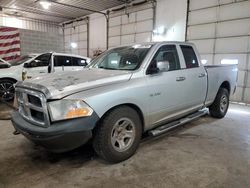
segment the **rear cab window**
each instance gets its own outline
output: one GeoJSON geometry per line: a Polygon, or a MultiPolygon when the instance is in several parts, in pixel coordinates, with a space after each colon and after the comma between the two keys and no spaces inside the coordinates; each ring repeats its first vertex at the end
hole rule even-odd
{"type": "Polygon", "coordinates": [[[65,66],[72,66],[72,58],[68,56],[63,56],[55,55],[54,58],[54,67],[65,66]]]}
{"type": "Polygon", "coordinates": [[[86,66],[87,64],[87,63],[86,59],[76,57],[72,57],[72,66],[86,66]]]}
{"type": "Polygon", "coordinates": [[[184,45],[180,45],[180,47],[182,51],[184,58],[186,66],[187,69],[192,68],[194,68],[199,67],[199,63],[196,55],[194,50],[192,46],[184,45]]]}

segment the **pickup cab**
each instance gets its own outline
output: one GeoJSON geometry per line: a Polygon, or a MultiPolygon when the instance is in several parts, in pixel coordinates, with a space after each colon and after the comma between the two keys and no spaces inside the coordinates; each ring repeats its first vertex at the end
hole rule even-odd
{"type": "Polygon", "coordinates": [[[16,99],[18,106],[18,110],[12,114],[12,122],[17,132],[22,134],[35,143],[43,146],[53,152],[62,152],[71,150],[78,147],[91,140],[95,151],[101,157],[110,162],[119,162],[127,159],[134,154],[139,145],[142,134],[159,135],[173,128],[188,122],[207,113],[209,108],[210,115],[216,118],[222,118],[226,115],[229,104],[229,97],[235,92],[237,76],[237,69],[236,65],[228,66],[202,66],[196,47],[192,43],[172,42],[162,42],[158,43],[146,43],[123,46],[111,49],[97,57],[86,69],[73,73],[65,72],[16,83],[17,95],[16,99]]]}
{"type": "Polygon", "coordinates": [[[0,67],[0,100],[9,101],[13,99],[15,91],[14,84],[19,81],[32,78],[43,75],[49,73],[64,71],[73,71],[82,70],[85,66],[89,64],[90,58],[77,55],[52,52],[48,53],[45,53],[37,55],[33,54],[21,56],[20,58],[9,63],[4,66],[0,67]]]}

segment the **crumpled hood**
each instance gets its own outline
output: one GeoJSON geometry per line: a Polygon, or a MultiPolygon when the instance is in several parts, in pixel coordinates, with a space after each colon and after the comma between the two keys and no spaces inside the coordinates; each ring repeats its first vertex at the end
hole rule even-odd
{"type": "Polygon", "coordinates": [[[80,71],[72,71],[57,73],[47,74],[43,76],[37,77],[36,78],[17,83],[16,87],[20,87],[25,88],[41,91],[46,95],[47,99],[58,99],[78,92],[95,88],[116,83],[127,81],[131,78],[132,73],[127,71],[113,70],[100,69],[94,68],[89,69],[85,69],[80,71]]]}

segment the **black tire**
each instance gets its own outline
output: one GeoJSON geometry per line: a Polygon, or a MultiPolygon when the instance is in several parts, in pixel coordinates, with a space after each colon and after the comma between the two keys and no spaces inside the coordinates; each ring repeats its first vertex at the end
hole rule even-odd
{"type": "Polygon", "coordinates": [[[1,79],[0,82],[0,99],[3,101],[10,101],[14,99],[15,91],[14,84],[17,83],[13,80],[7,79],[1,79]]]}
{"type": "Polygon", "coordinates": [[[102,158],[109,162],[113,163],[117,163],[125,160],[129,158],[134,154],[137,149],[139,145],[142,133],[142,124],[139,116],[137,112],[133,109],[127,106],[121,106],[111,111],[107,114],[105,116],[98,125],[94,132],[93,147],[97,154],[102,158]],[[129,133],[131,137],[126,137],[126,133],[129,133]]]}
{"type": "Polygon", "coordinates": [[[224,88],[220,88],[213,103],[209,108],[209,111],[211,116],[217,118],[223,118],[226,114],[228,109],[229,103],[229,94],[228,90],[224,88]]]}

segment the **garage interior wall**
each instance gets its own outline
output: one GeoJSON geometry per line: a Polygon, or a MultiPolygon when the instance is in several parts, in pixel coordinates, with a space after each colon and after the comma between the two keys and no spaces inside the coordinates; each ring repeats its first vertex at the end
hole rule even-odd
{"type": "Polygon", "coordinates": [[[64,51],[63,46],[63,36],[61,28],[57,23],[51,22],[36,20],[21,18],[12,17],[4,16],[0,16],[0,26],[12,27],[19,28],[20,36],[21,55],[23,55],[33,53],[40,53],[52,51],[58,52],[62,52],[64,51]]]}
{"type": "Polygon", "coordinates": [[[88,35],[87,30],[87,20],[82,20],[80,21],[71,23],[64,26],[64,49],[66,53],[78,54],[79,55],[86,56],[88,55],[87,48],[87,39],[88,35]],[[76,43],[77,45],[74,49],[71,45],[71,43],[76,43]]]}
{"type": "Polygon", "coordinates": [[[146,3],[148,4],[128,8],[125,10],[118,11],[110,14],[109,27],[109,47],[111,47],[138,42],[148,42],[152,41],[152,33],[154,25],[154,12],[153,8],[152,3],[146,3]]]}
{"type": "Polygon", "coordinates": [[[238,84],[236,92],[232,99],[233,101],[250,103],[250,55],[249,57],[250,49],[250,1],[248,0],[243,1],[235,0],[190,0],[188,21],[187,40],[195,43],[200,53],[204,63],[211,64],[238,63],[238,67],[239,71],[238,76],[238,84]]]}
{"type": "MultiPolygon", "coordinates": [[[[187,4],[187,0],[157,0],[155,15],[155,24],[154,21],[154,15],[153,4],[150,2],[135,6],[130,6],[126,9],[119,10],[120,6],[112,8],[111,10],[118,10],[110,12],[109,29],[109,38],[108,36],[109,47],[113,47],[119,45],[136,42],[157,41],[159,38],[152,36],[153,29],[159,27],[163,26],[166,28],[166,32],[159,39],[166,41],[172,40],[179,41],[185,41],[185,36],[186,20],[187,4]]],[[[65,50],[68,52],[73,52],[82,55],[88,55],[87,51],[81,49],[85,45],[87,45],[87,39],[85,40],[87,33],[86,23],[77,21],[73,21],[75,22],[65,25],[65,31],[64,29],[65,50]],[[73,49],[69,44],[77,41],[79,42],[77,49],[73,49]],[[79,27],[83,25],[84,29],[79,32],[79,27]]],[[[93,57],[93,51],[99,49],[103,51],[106,50],[106,32],[106,20],[104,15],[95,13],[89,15],[89,56],[93,57]]]]}

